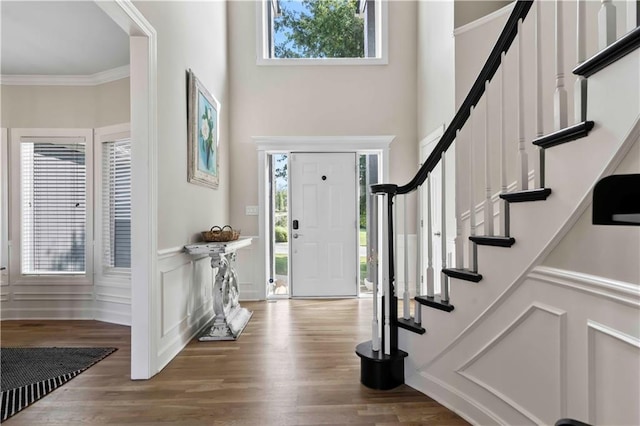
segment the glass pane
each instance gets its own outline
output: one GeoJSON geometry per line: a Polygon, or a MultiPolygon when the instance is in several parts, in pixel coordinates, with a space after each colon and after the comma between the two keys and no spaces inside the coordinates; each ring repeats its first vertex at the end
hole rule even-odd
{"type": "Polygon", "coordinates": [[[289,295],[289,246],[288,242],[289,226],[288,203],[288,154],[274,154],[271,156],[272,180],[272,210],[273,266],[274,270],[268,290],[268,296],[276,296],[289,295]]]}

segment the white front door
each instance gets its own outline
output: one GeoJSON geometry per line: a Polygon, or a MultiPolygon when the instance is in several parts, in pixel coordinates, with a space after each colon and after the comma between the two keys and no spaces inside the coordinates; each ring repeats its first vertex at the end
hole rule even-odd
{"type": "Polygon", "coordinates": [[[292,297],[323,297],[356,296],[357,288],[358,249],[357,244],[357,166],[355,153],[293,153],[290,164],[291,170],[290,176],[291,194],[290,204],[291,278],[292,297]]]}

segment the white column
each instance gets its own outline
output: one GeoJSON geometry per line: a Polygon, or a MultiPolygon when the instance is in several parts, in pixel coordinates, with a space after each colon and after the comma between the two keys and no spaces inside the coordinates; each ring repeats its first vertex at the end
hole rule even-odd
{"type": "Polygon", "coordinates": [[[404,274],[403,311],[403,318],[407,320],[410,319],[410,309],[409,286],[409,271],[408,262],[409,258],[408,241],[407,205],[408,193],[403,196],[403,254],[404,266],[403,270],[404,274]]]}
{"type": "Polygon", "coordinates": [[[637,27],[640,23],[637,18],[637,11],[638,5],[636,0],[626,0],[626,32],[630,31],[637,27]]]}
{"type": "MultiPolygon", "coordinates": [[[[474,107],[471,106],[469,122],[470,129],[469,146],[469,212],[470,236],[476,236],[476,215],[474,191],[475,185],[474,172],[475,150],[475,134],[473,126],[473,119],[474,107]]],[[[470,241],[468,242],[469,252],[469,270],[473,271],[477,271],[476,244],[470,241]]]]}
{"type": "MultiPolygon", "coordinates": [[[[500,141],[500,171],[501,193],[507,193],[507,171],[506,152],[507,148],[506,143],[506,122],[505,118],[506,110],[506,91],[505,52],[502,52],[501,57],[501,70],[500,75],[501,79],[500,90],[500,113],[499,117],[500,141]]],[[[505,236],[509,236],[509,224],[507,214],[508,205],[506,200],[500,199],[500,235],[505,236]]]]}
{"type": "MultiPolygon", "coordinates": [[[[544,92],[542,80],[542,52],[543,48],[542,43],[542,1],[535,2],[536,7],[535,24],[535,65],[534,69],[535,75],[535,94],[536,100],[535,105],[536,137],[542,137],[544,132],[543,125],[543,92],[544,92]]],[[[536,179],[535,186],[542,189],[545,185],[545,161],[544,157],[545,153],[544,149],[539,147],[538,150],[538,161],[535,176],[536,179]]]]}
{"type": "MultiPolygon", "coordinates": [[[[416,296],[422,295],[422,267],[421,263],[422,255],[422,219],[419,214],[417,218],[416,247],[416,296]]],[[[414,321],[417,325],[421,323],[421,306],[414,298],[414,321]]],[[[416,193],[418,209],[418,211],[422,211],[422,192],[420,188],[416,193]]]]}
{"type": "Polygon", "coordinates": [[[602,4],[598,16],[598,48],[601,50],[605,48],[616,40],[616,31],[617,27],[616,16],[616,8],[611,0],[602,0],[602,4]]]}
{"type": "Polygon", "coordinates": [[[432,207],[431,184],[430,173],[429,173],[426,180],[427,190],[427,236],[428,256],[427,275],[426,279],[427,283],[427,296],[433,298],[434,296],[434,279],[433,256],[433,246],[432,213],[432,207]]]}
{"type": "Polygon", "coordinates": [[[554,130],[559,130],[567,127],[567,93],[564,84],[564,48],[563,9],[561,0],[555,0],[555,42],[556,82],[556,87],[554,95],[554,130]]]}
{"type": "MultiPolygon", "coordinates": [[[[379,328],[378,317],[378,277],[376,273],[376,279],[373,280],[373,315],[371,327],[372,327],[372,349],[377,352],[380,348],[379,328]]],[[[372,199],[371,211],[378,211],[378,196],[374,196],[370,198],[372,199]]],[[[376,251],[371,253],[371,259],[379,259],[379,251],[376,243],[376,251]]],[[[373,228],[378,229],[378,222],[371,224],[373,228]]],[[[379,216],[375,215],[373,216],[376,218],[379,216]]]]}
{"type": "Polygon", "coordinates": [[[518,113],[517,117],[518,137],[518,153],[517,178],[518,190],[528,190],[528,157],[525,148],[525,111],[524,88],[524,63],[523,59],[524,55],[523,39],[522,22],[522,18],[518,22],[518,58],[518,66],[517,79],[518,83],[517,96],[517,109],[518,113]]]}
{"type": "MultiPolygon", "coordinates": [[[[586,60],[586,7],[585,0],[576,0],[576,61],[578,65],[586,60]]],[[[586,120],[587,97],[587,80],[582,76],[577,76],[574,85],[574,115],[575,123],[579,123],[586,120]]]]}
{"type": "MultiPolygon", "coordinates": [[[[447,220],[446,213],[446,187],[447,183],[446,174],[446,165],[445,152],[442,152],[441,159],[441,169],[442,173],[441,182],[441,191],[442,195],[441,200],[441,235],[442,267],[443,269],[447,268],[447,241],[446,224],[447,220]]],[[[441,301],[449,301],[449,296],[448,277],[443,273],[441,273],[441,301]]]]}
{"type": "MultiPolygon", "coordinates": [[[[462,203],[459,202],[458,197],[460,193],[461,179],[455,177],[455,192],[454,196],[456,201],[455,205],[456,223],[455,249],[455,267],[460,269],[464,268],[464,246],[462,234],[462,203]]],[[[459,147],[463,144],[462,139],[462,130],[456,130],[456,154],[455,158],[456,170],[462,170],[461,162],[461,156],[457,147],[459,147]]],[[[450,268],[454,266],[453,264],[450,264],[450,268]]]]}
{"type": "Polygon", "coordinates": [[[489,91],[489,81],[485,81],[485,95],[484,93],[486,109],[485,110],[485,144],[484,148],[485,160],[485,186],[484,217],[484,234],[487,236],[494,236],[494,220],[492,196],[491,175],[491,163],[490,158],[491,154],[490,149],[489,130],[490,126],[489,91]]]}

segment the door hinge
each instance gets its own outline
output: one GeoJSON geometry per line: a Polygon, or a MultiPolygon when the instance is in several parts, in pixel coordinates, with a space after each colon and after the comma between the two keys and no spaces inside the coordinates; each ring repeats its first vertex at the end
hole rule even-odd
{"type": "Polygon", "coordinates": [[[420,221],[420,227],[424,227],[424,222],[422,218],[420,221]]]}

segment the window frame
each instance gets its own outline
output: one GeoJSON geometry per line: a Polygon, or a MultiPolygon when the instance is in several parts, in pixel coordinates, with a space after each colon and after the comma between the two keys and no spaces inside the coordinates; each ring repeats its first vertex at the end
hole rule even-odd
{"type": "Polygon", "coordinates": [[[15,166],[11,168],[9,186],[11,190],[9,196],[11,200],[11,205],[9,253],[9,265],[10,283],[18,285],[93,285],[93,212],[94,208],[93,187],[93,129],[81,129],[11,128],[10,133],[10,163],[15,166]],[[85,144],[86,204],[85,243],[85,273],[61,273],[49,274],[45,273],[27,274],[22,274],[22,205],[21,201],[22,189],[22,180],[21,143],[28,143],[30,138],[49,138],[62,142],[65,138],[74,139],[83,138],[85,144]]]}
{"type": "Polygon", "coordinates": [[[121,278],[129,282],[131,275],[131,267],[127,268],[117,267],[105,267],[103,264],[103,257],[104,253],[103,248],[103,227],[104,223],[103,212],[103,153],[102,144],[122,139],[130,139],[132,144],[130,124],[128,123],[113,125],[94,129],[95,148],[94,153],[94,174],[95,178],[94,231],[95,240],[94,259],[94,269],[99,282],[103,280],[100,278],[111,278],[116,279],[121,278]]]}
{"type": "Polygon", "coordinates": [[[376,32],[376,44],[378,51],[376,57],[354,58],[273,58],[269,57],[270,43],[268,16],[268,7],[272,0],[258,0],[256,4],[256,65],[261,66],[354,66],[388,65],[388,0],[375,0],[377,13],[376,20],[376,28],[380,30],[376,32]]]}

